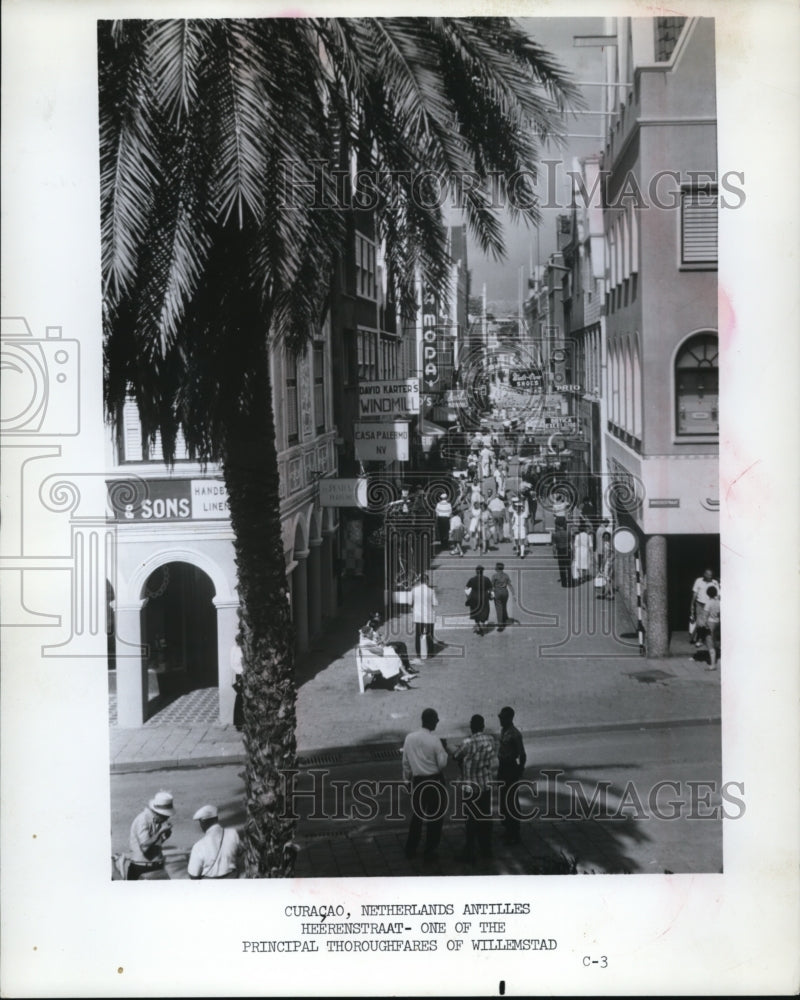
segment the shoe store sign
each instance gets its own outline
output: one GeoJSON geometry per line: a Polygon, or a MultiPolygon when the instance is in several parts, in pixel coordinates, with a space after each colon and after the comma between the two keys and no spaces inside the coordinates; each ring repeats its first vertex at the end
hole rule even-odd
{"type": "Polygon", "coordinates": [[[193,520],[227,520],[230,515],[226,485],[219,479],[175,479],[161,480],[136,478],[109,480],[107,487],[113,519],[119,522],[140,522],[193,520]]]}

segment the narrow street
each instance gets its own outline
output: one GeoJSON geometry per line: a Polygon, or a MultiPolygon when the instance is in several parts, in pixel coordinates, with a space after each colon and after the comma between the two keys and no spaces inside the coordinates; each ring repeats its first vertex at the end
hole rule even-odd
{"type": "MultiPolygon", "coordinates": [[[[454,860],[463,845],[463,822],[452,814],[458,810],[457,766],[449,764],[450,800],[438,862],[432,865],[404,859],[403,848],[407,825],[408,795],[393,783],[401,778],[399,748],[365,755],[361,761],[326,766],[324,758],[311,759],[297,780],[295,797],[300,847],[296,872],[298,877],[565,873],[571,870],[602,873],[716,872],[722,870],[722,826],[720,818],[720,730],[718,724],[629,730],[623,729],[526,738],[528,758],[525,781],[531,783],[519,796],[523,815],[539,807],[540,816],[523,822],[522,845],[506,848],[495,835],[495,858],[472,867],[454,860]],[[587,805],[598,792],[605,795],[605,820],[583,817],[592,813],[589,805],[583,808],[575,790],[580,785],[587,805]],[[359,805],[351,798],[354,782],[361,782],[359,805]]],[[[237,825],[244,823],[244,787],[241,764],[203,768],[141,772],[111,775],[112,850],[125,850],[131,820],[159,787],[170,789],[175,797],[174,831],[165,851],[171,877],[184,879],[189,848],[201,833],[191,814],[207,801],[218,806],[223,823],[237,825]]],[[[739,813],[735,806],[725,805],[731,817],[739,813]]],[[[449,742],[456,746],[461,737],[454,735],[449,742]]]]}
{"type": "MultiPolygon", "coordinates": [[[[369,690],[359,695],[354,651],[358,628],[381,604],[379,591],[370,600],[363,589],[354,594],[332,631],[298,665],[298,745],[301,750],[401,740],[409,729],[418,728],[421,709],[430,706],[438,709],[441,732],[460,731],[475,711],[493,721],[503,704],[514,705],[519,727],[528,730],[719,717],[719,672],[707,673],[688,642],[676,636],[673,657],[652,661],[639,656],[636,625],[621,601],[598,600],[590,580],[574,587],[562,588],[551,546],[534,546],[524,560],[513,556],[510,541],[484,555],[470,551],[461,558],[446,552],[435,557],[430,578],[438,597],[436,637],[441,644],[435,656],[424,662],[411,692],[369,690]],[[464,605],[464,585],[480,563],[490,577],[497,561],[502,561],[514,587],[508,610],[515,623],[499,633],[492,608],[488,634],[476,636],[464,605]]],[[[402,639],[414,656],[412,616],[402,609],[383,629],[391,639],[402,639]]]]}

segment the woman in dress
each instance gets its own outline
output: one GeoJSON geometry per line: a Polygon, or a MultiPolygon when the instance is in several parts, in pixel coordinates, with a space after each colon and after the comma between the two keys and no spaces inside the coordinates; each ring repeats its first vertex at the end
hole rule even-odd
{"type": "Polygon", "coordinates": [[[574,536],[573,545],[573,556],[572,575],[575,582],[580,583],[593,573],[592,543],[591,537],[582,523],[574,536]]]}
{"type": "Polygon", "coordinates": [[[527,547],[527,536],[529,527],[526,504],[521,496],[517,496],[513,501],[512,510],[512,542],[514,553],[524,558],[527,547]]]}
{"type": "Polygon", "coordinates": [[[477,565],[475,575],[468,580],[465,591],[466,597],[465,605],[469,608],[470,619],[474,622],[473,632],[482,636],[490,615],[490,603],[492,595],[491,584],[484,574],[484,569],[483,565],[477,565]]]}
{"type": "Polygon", "coordinates": [[[381,618],[374,614],[359,631],[359,652],[363,671],[370,687],[399,691],[410,690],[413,675],[419,671],[404,667],[402,653],[405,649],[405,643],[387,643],[380,630],[381,618]],[[404,647],[401,651],[397,646],[404,647]]]}

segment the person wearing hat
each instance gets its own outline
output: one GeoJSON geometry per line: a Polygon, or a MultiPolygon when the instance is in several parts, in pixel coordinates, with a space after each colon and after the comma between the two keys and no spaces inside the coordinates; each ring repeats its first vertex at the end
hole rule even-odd
{"type": "Polygon", "coordinates": [[[241,853],[241,842],[236,828],[224,828],[219,820],[217,806],[206,804],[194,812],[193,819],[199,822],[204,836],[193,845],[188,864],[188,874],[190,879],[211,879],[238,878],[241,853]]]}
{"type": "Polygon", "coordinates": [[[448,493],[442,492],[436,505],[435,511],[436,519],[437,535],[441,552],[449,548],[449,543],[450,521],[453,511],[452,505],[449,499],[448,493]]]}
{"type": "Polygon", "coordinates": [[[498,780],[501,784],[500,791],[500,810],[505,832],[505,842],[511,844],[520,843],[520,819],[513,802],[512,787],[523,775],[526,761],[526,755],[521,733],[513,724],[515,712],[510,706],[505,706],[500,711],[498,716],[501,726],[498,755],[498,780]]]}
{"type": "Polygon", "coordinates": [[[126,876],[127,880],[157,880],[170,878],[165,869],[162,845],[170,836],[172,831],[170,819],[174,812],[173,795],[168,791],[160,790],[154,796],[142,812],[134,818],[130,831],[130,862],[126,876]]]}

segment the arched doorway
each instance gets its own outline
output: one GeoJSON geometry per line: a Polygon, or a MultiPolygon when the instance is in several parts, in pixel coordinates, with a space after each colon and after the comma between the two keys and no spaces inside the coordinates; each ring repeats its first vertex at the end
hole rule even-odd
{"type": "Polygon", "coordinates": [[[217,616],[213,601],[215,589],[210,577],[197,567],[186,562],[171,562],[158,567],[147,577],[142,596],[146,600],[141,612],[141,633],[148,659],[147,666],[157,677],[159,696],[169,698],[201,688],[218,687],[217,616]]]}

